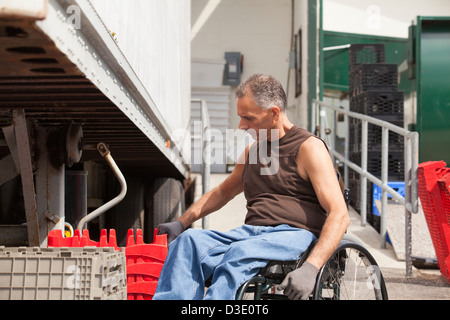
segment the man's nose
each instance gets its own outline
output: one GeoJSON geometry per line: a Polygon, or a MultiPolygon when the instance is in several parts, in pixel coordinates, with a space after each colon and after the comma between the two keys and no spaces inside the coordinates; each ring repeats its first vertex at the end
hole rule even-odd
{"type": "Polygon", "coordinates": [[[248,128],[247,122],[243,119],[241,119],[239,123],[238,129],[239,128],[241,130],[247,130],[248,128]]]}

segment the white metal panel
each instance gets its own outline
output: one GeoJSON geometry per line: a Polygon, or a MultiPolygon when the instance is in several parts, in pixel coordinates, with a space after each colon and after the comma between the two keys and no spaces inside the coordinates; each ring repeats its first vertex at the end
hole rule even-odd
{"type": "MultiPolygon", "coordinates": [[[[93,0],[49,0],[47,18],[36,24],[74,64],[127,116],[185,176],[189,154],[179,154],[180,149],[188,150],[185,145],[190,144],[189,131],[190,105],[190,48],[189,27],[190,3],[183,0],[151,1],[133,1],[133,6],[128,5],[132,2],[93,0]],[[111,24],[116,27],[122,26],[127,31],[122,34],[123,39],[127,39],[120,47],[108,33],[107,29],[111,30],[111,24]],[[158,17],[160,26],[166,25],[167,29],[154,27],[158,22],[149,23],[151,19],[141,12],[147,11],[158,17]],[[172,135],[181,129],[188,133],[183,140],[175,141],[172,135]],[[79,8],[72,15],[70,8],[79,8]],[[77,24],[69,23],[74,16],[77,24]],[[147,36],[153,32],[158,36],[147,36]],[[127,29],[129,24],[135,28],[127,29]],[[148,52],[148,57],[143,56],[148,52]]],[[[120,41],[118,32],[116,38],[120,41]]]]}
{"type": "Polygon", "coordinates": [[[184,129],[189,129],[190,107],[190,1],[182,0],[135,0],[131,1],[115,0],[90,0],[93,6],[109,30],[115,33],[118,45],[152,99],[171,130],[184,129]]]}

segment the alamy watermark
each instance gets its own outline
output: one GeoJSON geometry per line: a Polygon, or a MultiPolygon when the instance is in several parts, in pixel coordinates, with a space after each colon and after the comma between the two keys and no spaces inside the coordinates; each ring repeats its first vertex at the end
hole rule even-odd
{"type": "Polygon", "coordinates": [[[367,288],[371,290],[375,289],[376,290],[380,290],[381,288],[381,276],[382,278],[380,266],[376,265],[369,265],[366,270],[366,272],[368,276],[366,283],[367,288]]]}
{"type": "Polygon", "coordinates": [[[381,28],[381,9],[379,6],[375,5],[369,5],[367,9],[367,20],[366,25],[368,29],[373,30],[380,30],[381,28]]]}
{"type": "Polygon", "coordinates": [[[71,275],[67,278],[66,282],[66,286],[67,288],[73,290],[82,288],[81,287],[81,274],[80,267],[75,265],[69,265],[67,268],[66,273],[71,275]]]}
{"type": "Polygon", "coordinates": [[[67,23],[71,25],[76,29],[78,30],[81,29],[81,10],[79,6],[75,5],[71,5],[67,7],[66,12],[69,16],[67,18],[67,23]]]}
{"type": "MultiPolygon", "coordinates": [[[[257,132],[252,129],[247,130],[245,137],[241,129],[226,129],[225,133],[213,128],[202,129],[202,121],[195,121],[193,124],[193,135],[202,141],[201,148],[192,148],[192,155],[187,164],[197,165],[208,164],[210,165],[215,164],[221,165],[226,164],[245,164],[246,160],[250,164],[261,164],[260,175],[275,175],[279,169],[279,129],[261,129],[257,132]],[[243,154],[244,148],[251,143],[256,143],[258,148],[253,148],[246,159],[243,154]],[[210,139],[210,147],[209,152],[205,145],[210,139]],[[227,163],[227,155],[232,163],[227,163]],[[239,143],[242,147],[240,151],[237,145],[239,143]]],[[[174,146],[171,161],[177,164],[186,163],[186,159],[182,159],[183,151],[174,146]]],[[[178,129],[173,131],[172,138],[173,141],[179,141],[184,137],[190,136],[190,132],[185,129],[178,129]]]]}

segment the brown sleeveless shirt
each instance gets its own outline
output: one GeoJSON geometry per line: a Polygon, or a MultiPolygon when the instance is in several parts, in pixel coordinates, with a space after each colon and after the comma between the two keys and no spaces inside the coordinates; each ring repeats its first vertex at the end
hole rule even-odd
{"type": "Polygon", "coordinates": [[[303,142],[310,137],[315,135],[294,125],[278,142],[278,149],[275,142],[273,149],[270,142],[263,141],[268,144],[267,148],[260,147],[256,141],[250,149],[243,173],[244,192],[247,202],[247,213],[245,223],[250,225],[273,226],[284,224],[308,230],[319,236],[327,216],[325,212],[320,205],[312,185],[309,181],[305,181],[298,173],[296,161],[296,157],[303,142]]]}

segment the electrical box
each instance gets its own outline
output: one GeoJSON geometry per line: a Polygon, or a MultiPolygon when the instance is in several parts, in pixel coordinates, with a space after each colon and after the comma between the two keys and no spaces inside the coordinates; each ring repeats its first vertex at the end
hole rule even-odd
{"type": "Polygon", "coordinates": [[[223,83],[224,85],[237,86],[241,83],[241,76],[243,69],[243,55],[239,52],[226,52],[225,55],[226,64],[225,66],[223,83]]]}

